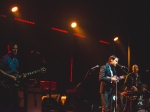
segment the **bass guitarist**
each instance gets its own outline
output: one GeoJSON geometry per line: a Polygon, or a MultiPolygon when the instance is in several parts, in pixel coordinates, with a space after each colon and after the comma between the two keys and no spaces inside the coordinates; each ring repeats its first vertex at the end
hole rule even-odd
{"type": "Polygon", "coordinates": [[[16,56],[18,52],[18,45],[16,43],[10,42],[7,47],[8,53],[1,58],[0,61],[0,81],[1,79],[0,84],[0,106],[1,112],[17,112],[18,110],[19,104],[19,100],[18,91],[16,87],[12,85],[9,85],[10,84],[12,84],[9,82],[16,81],[16,77],[12,74],[14,73],[18,73],[18,69],[19,65],[18,58],[17,60],[16,56]],[[9,86],[5,86],[5,84],[8,84],[8,85],[9,86]]]}

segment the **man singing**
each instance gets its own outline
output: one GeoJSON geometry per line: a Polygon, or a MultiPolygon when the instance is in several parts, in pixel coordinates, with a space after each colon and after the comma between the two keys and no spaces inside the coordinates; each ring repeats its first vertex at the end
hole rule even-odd
{"type": "Polygon", "coordinates": [[[108,62],[104,65],[100,67],[99,77],[100,85],[100,89],[99,93],[100,92],[102,107],[102,112],[109,112],[113,111],[113,108],[111,102],[114,89],[114,82],[115,84],[118,79],[117,75],[116,77],[116,72],[115,68],[118,63],[118,59],[119,61],[118,57],[117,57],[113,55],[109,57],[108,62]]]}

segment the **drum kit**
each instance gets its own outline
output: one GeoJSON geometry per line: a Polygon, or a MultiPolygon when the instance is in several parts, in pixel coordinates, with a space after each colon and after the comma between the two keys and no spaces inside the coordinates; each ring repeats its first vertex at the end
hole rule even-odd
{"type": "Polygon", "coordinates": [[[138,106],[139,112],[150,112],[150,97],[145,95],[146,94],[144,94],[140,95],[140,98],[138,99],[139,103],[138,101],[138,106]]]}
{"type": "Polygon", "coordinates": [[[122,96],[126,99],[127,97],[132,103],[133,100],[137,100],[138,98],[138,112],[150,112],[150,98],[149,94],[137,92],[129,91],[127,92],[122,92],[121,95],[122,96]]]}

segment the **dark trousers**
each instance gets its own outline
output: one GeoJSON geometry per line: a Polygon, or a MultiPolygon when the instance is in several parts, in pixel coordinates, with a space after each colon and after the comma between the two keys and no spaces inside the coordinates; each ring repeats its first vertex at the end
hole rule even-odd
{"type": "Polygon", "coordinates": [[[100,94],[101,98],[102,110],[102,112],[113,112],[113,104],[112,101],[113,103],[112,99],[112,95],[108,94],[100,94]]]}
{"type": "Polygon", "coordinates": [[[19,108],[19,100],[18,91],[16,87],[12,86],[8,87],[10,86],[6,87],[0,87],[0,112],[17,112],[19,108]]]}

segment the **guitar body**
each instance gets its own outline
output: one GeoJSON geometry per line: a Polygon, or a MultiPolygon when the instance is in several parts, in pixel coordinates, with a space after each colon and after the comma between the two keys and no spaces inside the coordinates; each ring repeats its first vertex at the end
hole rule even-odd
{"type": "Polygon", "coordinates": [[[8,88],[12,86],[14,86],[19,87],[22,81],[22,79],[27,78],[25,77],[38,73],[42,72],[40,73],[45,73],[46,72],[46,68],[43,67],[38,70],[33,71],[31,72],[20,74],[12,73],[16,78],[16,80],[14,80],[10,78],[6,77],[8,78],[4,77],[3,79],[5,80],[0,82],[0,86],[2,86],[6,88],[8,88]]]}
{"type": "MultiPolygon", "coordinates": [[[[15,85],[16,81],[15,81],[11,78],[7,76],[3,75],[0,75],[0,87],[5,88],[9,88],[13,86],[14,83],[15,85]]],[[[16,73],[12,73],[10,74],[15,76],[16,73]]]]}

